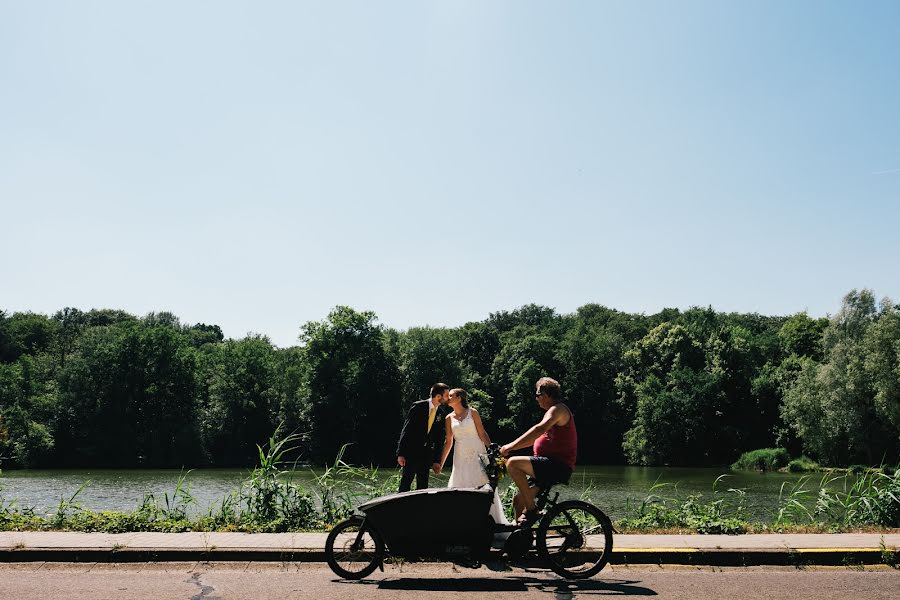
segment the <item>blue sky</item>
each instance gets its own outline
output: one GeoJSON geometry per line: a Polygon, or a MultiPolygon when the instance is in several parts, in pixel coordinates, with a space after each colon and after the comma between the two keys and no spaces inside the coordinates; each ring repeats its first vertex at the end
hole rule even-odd
{"type": "Polygon", "coordinates": [[[703,304],[727,311],[834,313],[846,291],[862,286],[900,300],[900,114],[900,2],[265,2],[18,2],[0,1],[0,308],[50,313],[64,306],[121,308],[137,314],[168,309],[187,322],[219,323],[230,338],[259,331],[281,346],[294,344],[302,322],[324,318],[337,303],[374,311],[389,327],[456,325],[534,301],[567,313],[591,301],[633,313],[703,304]]]}

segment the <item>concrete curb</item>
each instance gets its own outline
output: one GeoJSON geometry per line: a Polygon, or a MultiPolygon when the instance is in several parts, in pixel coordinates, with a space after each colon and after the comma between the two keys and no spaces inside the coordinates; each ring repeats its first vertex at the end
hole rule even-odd
{"type": "MultiPolygon", "coordinates": [[[[880,548],[729,549],[661,548],[626,548],[612,553],[610,564],[629,565],[664,564],[731,567],[752,566],[847,566],[883,564],[886,558],[880,548]]],[[[92,562],[115,563],[156,562],[233,562],[237,561],[268,562],[325,562],[325,551],[317,549],[299,549],[292,551],[277,549],[179,548],[49,548],[0,548],[0,562],[92,562]]],[[[491,559],[501,559],[498,552],[491,559]]]]}
{"type": "Polygon", "coordinates": [[[326,562],[324,550],[308,549],[300,549],[293,551],[286,551],[279,549],[155,548],[126,548],[122,549],[100,548],[45,548],[31,547],[19,549],[0,549],[0,562],[107,562],[111,563],[156,562],[191,562],[195,561],[218,562],[250,561],[257,562],[326,562]]]}
{"type": "Polygon", "coordinates": [[[779,549],[702,549],[680,548],[676,549],[650,548],[646,549],[624,549],[613,554],[611,564],[667,564],[732,567],[751,566],[851,566],[865,564],[884,564],[884,557],[881,548],[835,548],[795,549],[791,548],[779,549]]]}

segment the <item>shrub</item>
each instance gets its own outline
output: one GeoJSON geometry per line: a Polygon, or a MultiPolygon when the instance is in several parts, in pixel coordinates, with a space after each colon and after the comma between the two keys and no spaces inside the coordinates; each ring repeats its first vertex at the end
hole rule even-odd
{"type": "Polygon", "coordinates": [[[790,461],[787,466],[788,471],[793,472],[813,472],[821,470],[821,467],[814,461],[804,456],[803,457],[796,459],[790,461]]]}
{"type": "Polygon", "coordinates": [[[731,465],[732,470],[741,471],[774,471],[787,466],[791,458],[786,450],[782,448],[763,448],[744,453],[736,462],[731,465]]]}

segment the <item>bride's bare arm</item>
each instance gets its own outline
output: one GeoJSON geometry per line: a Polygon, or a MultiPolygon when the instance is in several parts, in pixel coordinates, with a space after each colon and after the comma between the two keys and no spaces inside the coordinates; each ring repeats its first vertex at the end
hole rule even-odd
{"type": "Polygon", "coordinates": [[[480,416],[475,409],[471,409],[473,420],[475,424],[479,437],[486,447],[491,444],[491,440],[483,426],[480,416]]]}
{"type": "Polygon", "coordinates": [[[453,441],[452,428],[449,414],[445,419],[445,439],[440,462],[441,469],[442,469],[451,449],[453,446],[453,441]]]}

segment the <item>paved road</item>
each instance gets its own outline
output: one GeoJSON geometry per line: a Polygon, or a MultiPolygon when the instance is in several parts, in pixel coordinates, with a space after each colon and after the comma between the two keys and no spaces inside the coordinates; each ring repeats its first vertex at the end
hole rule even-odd
{"type": "Polygon", "coordinates": [[[896,598],[900,583],[900,571],[884,567],[857,569],[821,567],[801,570],[782,568],[609,567],[596,578],[582,582],[566,582],[542,570],[459,569],[447,564],[421,564],[386,567],[386,572],[361,583],[338,581],[325,564],[316,563],[167,563],[145,564],[97,563],[0,563],[0,598],[55,600],[108,599],[175,599],[198,600],[351,598],[355,600],[434,599],[453,597],[487,597],[493,600],[533,598],[561,599],[627,595],[720,600],[724,598],[797,599],[896,598]]]}

